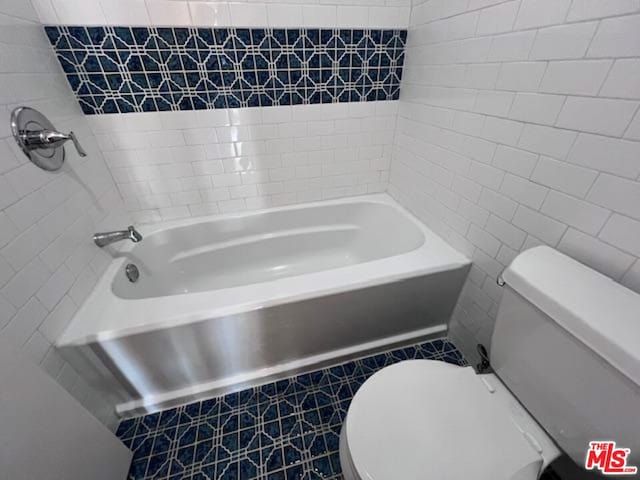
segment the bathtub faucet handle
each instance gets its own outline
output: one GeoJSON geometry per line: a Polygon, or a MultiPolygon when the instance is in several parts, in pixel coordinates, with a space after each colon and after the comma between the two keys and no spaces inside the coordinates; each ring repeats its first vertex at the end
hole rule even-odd
{"type": "Polygon", "coordinates": [[[94,234],[93,239],[95,244],[100,247],[103,247],[112,243],[123,240],[130,240],[135,243],[140,242],[144,237],[136,230],[134,226],[129,226],[127,230],[108,232],[98,233],[94,234]]]}

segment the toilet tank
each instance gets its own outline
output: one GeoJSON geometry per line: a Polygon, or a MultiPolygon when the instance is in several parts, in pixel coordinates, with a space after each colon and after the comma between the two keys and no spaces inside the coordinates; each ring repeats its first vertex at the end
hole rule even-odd
{"type": "Polygon", "coordinates": [[[628,464],[640,466],[640,296],[574,260],[548,247],[536,247],[519,255],[503,273],[505,286],[492,339],[490,361],[497,375],[561,448],[579,465],[583,466],[589,442],[596,440],[615,440],[619,447],[631,448],[628,464]]]}

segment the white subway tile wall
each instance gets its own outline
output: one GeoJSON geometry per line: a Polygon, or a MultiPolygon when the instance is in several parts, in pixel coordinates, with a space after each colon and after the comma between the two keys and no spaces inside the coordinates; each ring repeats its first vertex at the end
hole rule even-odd
{"type": "Polygon", "coordinates": [[[223,213],[354,195],[386,191],[398,101],[337,104],[180,112],[140,113],[86,117],[98,140],[124,201],[136,222],[149,222],[217,213],[223,213]]]}
{"type": "Polygon", "coordinates": [[[120,197],[95,139],[82,115],[52,52],[41,25],[29,1],[13,0],[0,4],[0,22],[2,26],[0,37],[0,164],[0,335],[24,351],[98,418],[109,426],[115,426],[116,421],[112,404],[90,386],[59,354],[53,345],[106,267],[110,257],[91,243],[91,236],[97,229],[127,226],[128,219],[120,197]],[[84,159],[79,158],[72,147],[66,146],[67,161],[63,171],[51,173],[39,169],[28,161],[10,136],[9,117],[12,108],[22,105],[38,108],[49,117],[57,128],[64,131],[74,130],[89,155],[84,159]]]}
{"type": "Polygon", "coordinates": [[[407,27],[411,8],[411,0],[295,0],[258,2],[253,0],[236,1],[238,2],[187,0],[32,0],[42,23],[52,25],[94,25],[185,26],[280,27],[353,27],[367,28],[407,27]]]}
{"type": "Polygon", "coordinates": [[[390,179],[389,192],[450,243],[473,259],[474,264],[451,323],[451,337],[470,359],[476,358],[475,343],[489,344],[501,291],[495,279],[519,251],[541,244],[551,245],[640,293],[640,59],[640,0],[430,0],[413,4],[390,179]]]}

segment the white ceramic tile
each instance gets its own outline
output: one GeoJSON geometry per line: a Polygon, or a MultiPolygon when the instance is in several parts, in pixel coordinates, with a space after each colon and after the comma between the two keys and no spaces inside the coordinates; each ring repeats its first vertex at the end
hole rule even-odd
{"type": "Polygon", "coordinates": [[[484,208],[490,212],[508,221],[512,219],[518,204],[504,195],[490,189],[486,188],[482,190],[482,192],[478,201],[478,205],[484,208]]]}
{"type": "Polygon", "coordinates": [[[107,22],[99,3],[90,2],[85,0],[51,0],[54,9],[56,13],[58,22],[64,25],[103,25],[107,22]]]}
{"type": "Polygon", "coordinates": [[[479,162],[472,162],[471,168],[469,174],[472,179],[481,185],[496,190],[500,187],[505,173],[501,170],[486,164],[479,162]]]}
{"type": "Polygon", "coordinates": [[[0,288],[9,282],[16,273],[14,269],[11,266],[4,258],[0,256],[0,288]]]}
{"type": "Polygon", "coordinates": [[[590,57],[604,57],[615,56],[619,57],[632,56],[640,56],[640,15],[632,15],[623,17],[613,18],[602,20],[592,41],[587,55],[590,57]]]}
{"type": "Polygon", "coordinates": [[[514,121],[490,116],[489,115],[484,122],[483,128],[481,136],[494,142],[507,145],[517,145],[523,129],[523,123],[514,121]]]}
{"type": "Polygon", "coordinates": [[[353,27],[359,25],[369,25],[369,8],[365,6],[355,5],[338,5],[337,16],[337,27],[353,27]]]}
{"type": "Polygon", "coordinates": [[[303,24],[303,16],[302,12],[304,7],[299,5],[279,4],[269,4],[267,7],[268,23],[270,27],[298,27],[303,24]]]}
{"type": "Polygon", "coordinates": [[[609,220],[599,235],[599,238],[610,244],[619,248],[637,257],[640,257],[640,242],[637,241],[640,236],[640,222],[618,214],[614,214],[609,220]]]}
{"type": "Polygon", "coordinates": [[[160,0],[146,0],[147,9],[151,21],[153,25],[162,26],[183,26],[191,24],[191,20],[188,3],[184,1],[160,0]]]}
{"type": "Polygon", "coordinates": [[[497,278],[497,276],[503,271],[503,266],[493,258],[487,255],[479,249],[476,249],[471,257],[471,260],[489,275],[493,278],[497,278]]]}
{"type": "Polygon", "coordinates": [[[557,158],[565,158],[569,151],[577,135],[575,132],[549,127],[526,124],[523,131],[518,146],[523,149],[538,153],[545,154],[557,158]]]}
{"type": "Polygon", "coordinates": [[[535,169],[531,176],[531,180],[535,182],[566,193],[579,197],[584,197],[592,185],[598,174],[596,171],[576,166],[568,163],[543,156],[539,160],[535,169]]]}
{"type": "MultiPolygon", "coordinates": [[[[371,28],[407,28],[409,21],[410,11],[410,7],[381,7],[373,6],[369,8],[368,18],[368,26],[371,28]]],[[[357,23],[349,26],[367,25],[365,22],[366,16],[357,23]]],[[[338,20],[340,17],[341,9],[338,6],[338,20]]]]}
{"type": "Polygon", "coordinates": [[[491,215],[487,222],[486,229],[511,248],[518,249],[523,245],[526,237],[526,233],[508,222],[494,215],[491,215]]]}
{"type": "Polygon", "coordinates": [[[495,36],[492,41],[490,51],[488,56],[488,60],[493,61],[523,61],[529,58],[529,54],[536,39],[536,31],[525,31],[495,36]]]}
{"type": "Polygon", "coordinates": [[[86,299],[93,289],[98,279],[93,272],[88,266],[80,273],[75,282],[69,290],[69,295],[76,305],[81,305],[86,299]]]}
{"type": "MultiPolygon", "coordinates": [[[[518,51],[525,39],[519,38],[513,48],[507,48],[511,38],[507,35],[500,35],[500,41],[495,42],[491,37],[472,38],[460,41],[455,47],[443,50],[440,53],[445,59],[447,55],[453,55],[458,62],[465,63],[477,63],[486,61],[488,58],[494,62],[496,57],[510,55],[517,55],[518,51]],[[489,58],[490,51],[494,43],[497,43],[494,58],[489,58]]],[[[435,63],[447,63],[442,61],[438,61],[435,63]]]]}
{"type": "Polygon", "coordinates": [[[320,27],[334,25],[337,23],[337,7],[332,5],[306,5],[303,11],[303,26],[308,27],[320,27]]]}
{"type": "MultiPolygon", "coordinates": [[[[38,189],[47,183],[52,180],[53,174],[37,168],[34,164],[29,163],[21,166],[6,173],[4,177],[11,187],[9,190],[11,190],[18,194],[18,196],[22,197],[38,189]]],[[[2,200],[0,197],[0,205],[2,205],[2,200]]]]}
{"type": "Polygon", "coordinates": [[[480,12],[480,16],[478,21],[476,33],[479,35],[485,35],[508,32],[511,31],[519,8],[519,1],[511,1],[484,9],[480,12]]]}
{"type": "Polygon", "coordinates": [[[43,335],[37,331],[33,333],[24,346],[24,350],[27,354],[30,359],[37,364],[39,364],[44,360],[45,356],[51,345],[46,339],[43,335]]]}
{"type": "Polygon", "coordinates": [[[640,175],[640,143],[585,133],[580,133],[567,158],[569,162],[609,173],[634,179],[640,175]]]}
{"type": "Polygon", "coordinates": [[[608,76],[606,81],[600,91],[600,96],[625,98],[634,99],[640,99],[640,59],[635,58],[633,59],[620,59],[616,61],[608,76]]]}
{"type": "Polygon", "coordinates": [[[640,10],[640,0],[573,0],[567,19],[569,21],[583,20],[630,13],[640,10]]]}
{"type": "Polygon", "coordinates": [[[599,205],[635,218],[640,220],[640,210],[637,205],[640,205],[640,182],[633,181],[607,174],[602,174],[597,178],[586,199],[598,205],[599,205]]]}
{"type": "Polygon", "coordinates": [[[501,192],[518,202],[536,209],[540,208],[549,190],[545,187],[515,175],[506,174],[500,189],[501,192]]]}
{"type": "Polygon", "coordinates": [[[552,219],[547,216],[526,207],[520,205],[513,219],[513,224],[523,230],[553,246],[557,245],[567,227],[562,223],[552,219]]]}
{"type": "Polygon", "coordinates": [[[10,219],[4,212],[0,212],[0,249],[6,245],[14,239],[19,233],[17,228],[10,219]]]}
{"type": "Polygon", "coordinates": [[[533,60],[560,59],[571,59],[583,57],[595,32],[598,22],[587,22],[585,23],[573,24],[542,28],[537,33],[533,47],[529,58],[533,60]]]}
{"type": "Polygon", "coordinates": [[[489,255],[493,257],[497,255],[500,245],[500,241],[484,230],[472,224],[466,237],[475,245],[489,255]]]}
{"type": "Polygon", "coordinates": [[[578,60],[576,61],[556,61],[550,62],[539,88],[541,92],[578,95],[596,95],[603,83],[608,73],[612,63],[611,60],[578,60]]]}
{"type": "Polygon", "coordinates": [[[215,27],[232,26],[230,13],[228,4],[221,2],[189,1],[189,7],[192,24],[196,26],[215,27]]]}
{"type": "Polygon", "coordinates": [[[525,91],[536,91],[548,65],[544,62],[513,62],[502,64],[495,88],[502,90],[525,91]]]}
{"type": "Polygon", "coordinates": [[[499,71],[500,65],[496,63],[492,64],[487,64],[467,65],[466,72],[465,70],[464,86],[468,88],[488,89],[492,89],[494,88],[499,71]]]}
{"type": "Polygon", "coordinates": [[[75,278],[69,269],[63,265],[49,278],[36,294],[36,296],[41,303],[48,311],[52,311],[71,287],[73,285],[75,278]]]}
{"type": "Polygon", "coordinates": [[[45,317],[47,313],[46,309],[40,304],[37,299],[33,298],[21,309],[20,308],[9,324],[2,330],[1,335],[14,345],[23,347],[45,317]]]}
{"type": "Polygon", "coordinates": [[[496,258],[497,261],[506,266],[510,265],[513,260],[515,259],[518,254],[517,251],[503,244],[500,249],[496,258]]]}
{"type": "Polygon", "coordinates": [[[143,0],[100,0],[99,7],[101,7],[106,20],[106,24],[113,25],[150,25],[150,20],[145,1],[143,0]]]}
{"type": "Polygon", "coordinates": [[[560,95],[549,95],[529,93],[518,93],[515,97],[508,115],[512,119],[533,123],[553,125],[565,101],[565,97],[560,95]]]}
{"type": "Polygon", "coordinates": [[[581,231],[596,236],[609,217],[611,212],[605,209],[553,190],[552,189],[547,196],[540,210],[540,212],[545,214],[568,225],[572,226],[581,231]]]}
{"type": "Polygon", "coordinates": [[[47,214],[50,210],[52,206],[44,194],[39,190],[28,195],[7,208],[5,211],[15,226],[20,230],[25,230],[47,214]]]}
{"type": "Polygon", "coordinates": [[[538,155],[533,153],[506,146],[499,146],[493,159],[493,165],[506,171],[525,178],[529,177],[533,171],[538,161],[538,155]]]}
{"type": "Polygon", "coordinates": [[[515,25],[516,30],[540,27],[558,24],[563,22],[571,4],[571,0],[522,0],[515,25]]]}
{"type": "Polygon", "coordinates": [[[35,10],[41,23],[45,25],[53,25],[58,24],[58,18],[56,13],[50,0],[32,0],[32,3],[35,10]]]}
{"type": "Polygon", "coordinates": [[[629,124],[640,103],[631,101],[582,97],[569,97],[565,103],[556,123],[557,126],[576,130],[615,136],[621,136],[629,124]]]}
{"type": "Polygon", "coordinates": [[[4,173],[17,167],[20,165],[19,160],[13,150],[12,151],[13,146],[9,143],[12,139],[7,139],[4,141],[0,141],[0,174],[4,173]]]}
{"type": "Polygon", "coordinates": [[[477,203],[479,199],[482,189],[481,185],[469,179],[460,176],[456,176],[452,184],[452,190],[463,197],[466,198],[475,203],[477,203]]]}
{"type": "Polygon", "coordinates": [[[627,129],[624,135],[625,138],[636,140],[640,140],[640,109],[636,114],[634,118],[627,129]]]}
{"type": "Polygon", "coordinates": [[[3,209],[17,201],[19,197],[18,196],[4,176],[0,176],[0,209],[3,209]]]}
{"type": "Polygon", "coordinates": [[[474,111],[490,115],[503,116],[507,115],[512,104],[515,96],[512,92],[491,91],[487,90],[478,92],[476,98],[474,111]]]}
{"type": "Polygon", "coordinates": [[[625,274],[621,281],[622,284],[628,288],[635,291],[640,291],[640,261],[636,261],[628,270],[625,274]]]}
{"type": "Polygon", "coordinates": [[[6,284],[2,290],[4,297],[12,303],[17,308],[22,307],[28,300],[48,279],[50,275],[49,271],[39,258],[36,258],[23,269],[19,272],[6,284]]]}
{"type": "Polygon", "coordinates": [[[23,2],[7,1],[5,0],[0,8],[3,14],[13,16],[26,21],[34,22],[38,21],[38,17],[30,2],[23,2]]]}
{"type": "Polygon", "coordinates": [[[484,115],[467,112],[455,112],[452,127],[456,131],[470,135],[479,136],[481,133],[484,127],[486,117],[484,115]]]}
{"type": "Polygon", "coordinates": [[[37,254],[45,248],[48,243],[47,239],[41,230],[37,225],[33,225],[27,230],[19,235],[11,242],[0,251],[0,253],[15,270],[18,271],[25,267],[37,254]]]}
{"type": "Polygon", "coordinates": [[[558,246],[558,250],[574,258],[582,263],[603,273],[616,280],[620,279],[634,261],[634,257],[619,250],[591,236],[569,227],[558,246]]]}

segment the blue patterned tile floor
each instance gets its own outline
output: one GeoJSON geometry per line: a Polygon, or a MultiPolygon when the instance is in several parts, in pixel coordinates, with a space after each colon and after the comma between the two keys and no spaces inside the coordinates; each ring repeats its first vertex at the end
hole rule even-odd
{"type": "Polygon", "coordinates": [[[467,363],[453,344],[443,338],[394,350],[223,396],[136,418],[122,421],[117,432],[122,441],[135,452],[128,479],[135,480],[160,479],[164,480],[301,479],[342,479],[338,451],[340,429],[353,395],[368,378],[383,367],[408,359],[432,359],[462,365],[467,363]]]}

